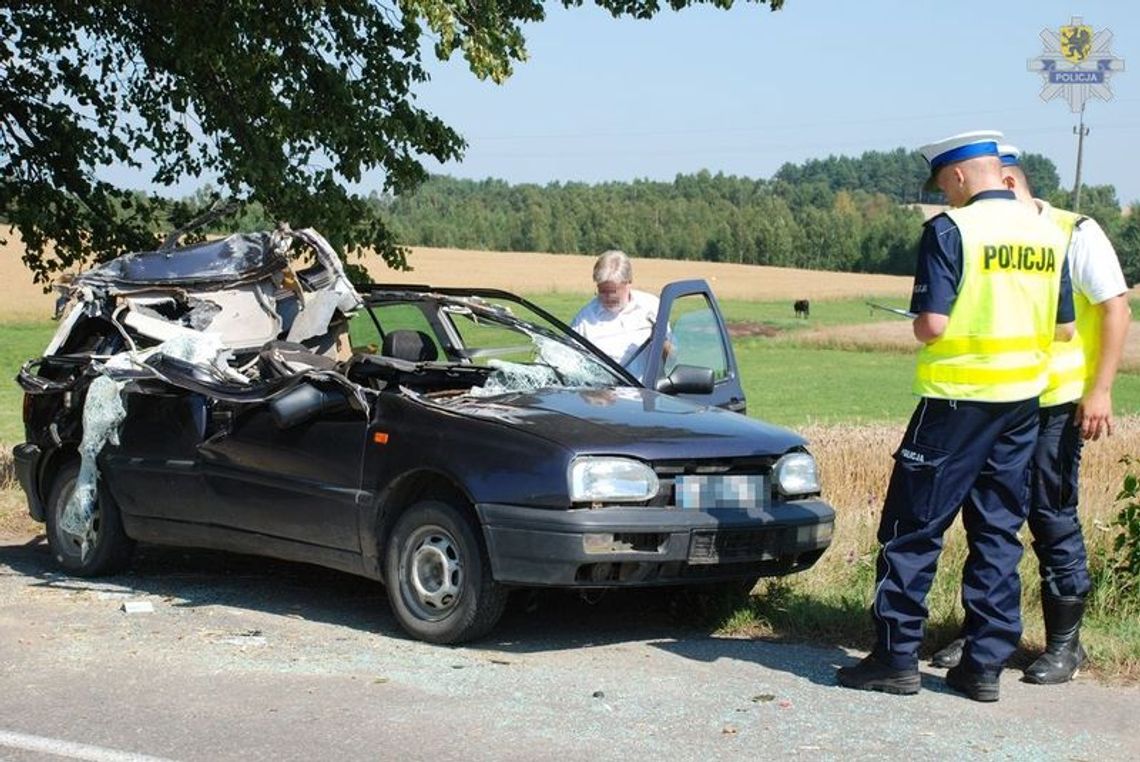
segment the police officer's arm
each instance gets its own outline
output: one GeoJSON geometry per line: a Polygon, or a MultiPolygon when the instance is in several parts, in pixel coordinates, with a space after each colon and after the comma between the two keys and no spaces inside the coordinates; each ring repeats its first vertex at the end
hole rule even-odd
{"type": "Polygon", "coordinates": [[[1073,284],[1101,313],[1100,341],[1092,381],[1078,406],[1076,420],[1085,439],[1097,440],[1102,435],[1111,436],[1113,429],[1111,389],[1120,363],[1131,317],[1127,294],[1127,285],[1112,245],[1095,221],[1088,219],[1082,221],[1074,232],[1071,259],[1073,284]]]}
{"type": "Polygon", "coordinates": [[[1102,311],[1100,345],[1096,371],[1093,382],[1078,406],[1077,417],[1084,438],[1095,440],[1103,434],[1109,437],[1113,432],[1111,390],[1121,357],[1131,318],[1131,312],[1126,295],[1121,294],[1098,304],[1096,308],[1102,311]]]}
{"type": "Polygon", "coordinates": [[[957,295],[962,265],[961,237],[955,224],[945,215],[937,215],[926,224],[919,245],[910,311],[916,314],[912,327],[916,339],[924,343],[934,341],[943,334],[948,323],[948,317],[957,295]]]}
{"type": "Polygon", "coordinates": [[[913,329],[916,339],[924,343],[928,343],[937,339],[944,333],[948,322],[948,316],[930,312],[919,313],[913,322],[913,329]]]}

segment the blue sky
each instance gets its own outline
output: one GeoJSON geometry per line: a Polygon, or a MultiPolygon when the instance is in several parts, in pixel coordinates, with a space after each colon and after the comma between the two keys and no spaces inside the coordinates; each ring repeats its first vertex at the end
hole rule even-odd
{"type": "MultiPolygon", "coordinates": [[[[595,6],[567,10],[551,5],[546,21],[526,29],[530,57],[503,86],[480,81],[468,72],[462,59],[430,64],[434,79],[420,90],[419,102],[461,132],[469,143],[463,162],[427,165],[431,171],[472,178],[494,177],[519,182],[667,179],[704,169],[751,177],[769,177],[785,162],[919,144],[967,129],[999,129],[1023,149],[1048,155],[1057,165],[1064,185],[1072,185],[1075,170],[1077,117],[1063,101],[1041,101],[1042,77],[1027,70],[1027,61],[1042,53],[1041,29],[1059,27],[1078,15],[1096,31],[1107,28],[1114,33],[1112,52],[1140,71],[1140,4],[1128,2],[1049,1],[922,3],[822,0],[788,0],[785,9],[772,14],[766,6],[742,5],[726,12],[705,8],[663,12],[651,21],[615,20],[595,6]]],[[[1086,184],[1114,184],[1123,203],[1140,200],[1140,73],[1126,70],[1111,77],[1113,101],[1089,101],[1083,173],[1086,184]]]]}

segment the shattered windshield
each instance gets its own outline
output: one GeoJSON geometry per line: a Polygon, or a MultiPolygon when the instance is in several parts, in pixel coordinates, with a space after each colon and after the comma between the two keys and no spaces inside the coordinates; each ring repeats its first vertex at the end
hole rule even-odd
{"type": "Polygon", "coordinates": [[[508,299],[434,294],[404,295],[370,302],[368,312],[354,317],[350,330],[354,350],[377,353],[408,360],[482,367],[488,369],[485,384],[471,388],[471,396],[486,396],[544,388],[595,388],[631,384],[596,355],[584,348],[564,329],[528,307],[524,302],[508,299]]]}

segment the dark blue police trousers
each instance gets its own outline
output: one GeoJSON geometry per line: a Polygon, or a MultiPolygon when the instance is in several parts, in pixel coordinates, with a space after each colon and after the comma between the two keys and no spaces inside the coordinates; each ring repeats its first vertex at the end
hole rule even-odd
{"type": "Polygon", "coordinates": [[[1086,551],[1078,516],[1078,477],[1083,441],[1075,419],[1076,401],[1040,409],[1040,429],[1031,466],[1031,497],[1028,518],[1044,593],[1056,597],[1084,597],[1091,588],[1086,551]]]}
{"type": "Polygon", "coordinates": [[[895,456],[895,460],[877,536],[881,545],[872,615],[876,628],[875,656],[895,669],[914,669],[928,611],[924,603],[935,574],[945,532],[961,508],[969,552],[963,569],[962,598],[965,611],[963,664],[972,671],[999,671],[1016,648],[1021,636],[1019,561],[1023,550],[1017,535],[1028,511],[1028,470],[1038,431],[1038,400],[1004,403],[978,402],[921,398],[895,456]]]}

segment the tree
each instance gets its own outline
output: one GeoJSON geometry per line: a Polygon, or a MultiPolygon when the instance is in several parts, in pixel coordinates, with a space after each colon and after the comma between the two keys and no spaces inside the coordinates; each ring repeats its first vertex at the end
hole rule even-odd
{"type": "Polygon", "coordinates": [[[1060,188],[1060,179],[1055,164],[1044,155],[1027,153],[1020,156],[1019,162],[1028,180],[1031,191],[1037,198],[1048,198],[1060,188]]]}
{"type": "Polygon", "coordinates": [[[1114,237],[1113,243],[1124,273],[1127,284],[1134,285],[1140,283],[1140,207],[1133,205],[1121,224],[1118,235],[1114,237]]]}
{"type": "MultiPolygon", "coordinates": [[[[167,187],[185,178],[211,176],[224,194],[243,202],[260,204],[269,218],[319,227],[336,247],[348,252],[373,248],[395,267],[404,265],[404,251],[396,246],[375,205],[344,188],[372,169],[383,172],[385,192],[403,193],[426,178],[418,156],[445,161],[460,157],[465,144],[457,132],[414,103],[414,88],[427,78],[421,59],[421,42],[430,32],[441,59],[460,51],[476,76],[502,82],[527,55],[520,24],[544,18],[543,0],[470,3],[459,0],[328,0],[324,2],[274,3],[263,0],[199,0],[193,3],[123,2],[83,4],[62,0],[10,3],[0,10],[0,211],[22,235],[26,261],[40,281],[75,262],[157,245],[162,229],[186,221],[186,207],[137,202],[132,192],[100,179],[100,170],[116,164],[137,167],[153,161],[153,182],[167,187]]],[[[659,0],[593,0],[616,16],[651,18],[662,8],[659,0]]],[[[668,0],[674,11],[695,3],[729,8],[734,0],[668,0]]],[[[778,9],[784,0],[749,0],[778,9]]],[[[581,6],[586,0],[561,0],[565,6],[581,6]]]]}

